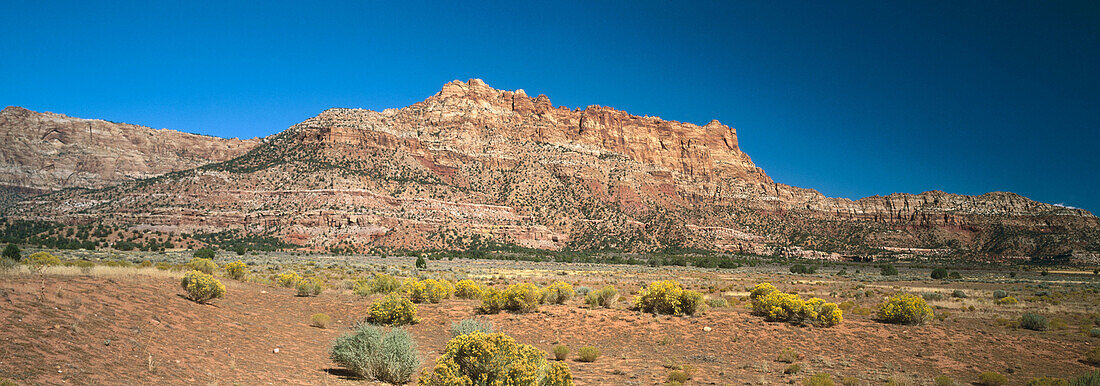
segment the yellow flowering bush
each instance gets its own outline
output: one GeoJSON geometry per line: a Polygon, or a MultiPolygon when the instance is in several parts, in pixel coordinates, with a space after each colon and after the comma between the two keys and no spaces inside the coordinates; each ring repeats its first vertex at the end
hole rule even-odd
{"type": "Polygon", "coordinates": [[[576,293],[571,284],[565,282],[559,281],[547,287],[544,292],[544,299],[546,304],[562,304],[574,297],[576,293]]]}
{"type": "Polygon", "coordinates": [[[488,314],[498,314],[504,307],[505,303],[503,293],[495,288],[486,288],[482,293],[482,304],[476,309],[479,313],[488,314]]]}
{"type": "Polygon", "coordinates": [[[33,265],[44,266],[56,266],[62,263],[60,259],[56,256],[47,252],[42,251],[33,253],[29,257],[29,263],[33,265]]]}
{"type": "Polygon", "coordinates": [[[183,276],[181,280],[181,285],[186,291],[190,299],[199,303],[203,303],[209,300],[223,297],[226,292],[225,286],[211,275],[196,270],[192,270],[183,276]]]}
{"type": "Polygon", "coordinates": [[[368,317],[368,321],[373,324],[396,326],[420,323],[417,314],[417,307],[411,300],[393,293],[377,300],[371,304],[368,317]]]}
{"type": "Polygon", "coordinates": [[[210,259],[197,257],[190,260],[187,265],[188,269],[199,271],[206,274],[212,274],[217,267],[217,265],[210,259]]]}
{"type": "Polygon", "coordinates": [[[898,294],[891,297],[879,307],[877,314],[878,318],[883,321],[888,323],[903,324],[921,324],[933,317],[933,311],[921,297],[910,294],[898,294]]]}
{"type": "Polygon", "coordinates": [[[1011,296],[1007,296],[994,300],[995,304],[1002,305],[1013,305],[1018,304],[1018,300],[1015,297],[1011,296]]]}
{"type": "Polygon", "coordinates": [[[799,295],[786,293],[778,290],[769,283],[760,283],[750,293],[751,305],[754,313],[762,316],[769,321],[780,321],[798,324],[812,324],[824,327],[839,325],[843,320],[843,312],[837,304],[827,302],[818,298],[802,299],[799,295]]]}
{"type": "Polygon", "coordinates": [[[445,385],[532,385],[558,386],[573,385],[571,373],[563,362],[547,362],[545,353],[532,346],[518,343],[511,337],[498,333],[484,333],[475,331],[469,334],[460,335],[450,340],[443,355],[438,359],[432,372],[421,378],[420,383],[424,385],[440,386],[445,385]]]}
{"type": "Polygon", "coordinates": [[[248,270],[247,265],[242,262],[243,261],[238,260],[227,264],[224,267],[227,276],[233,279],[238,280],[242,279],[247,274],[248,270]]]}
{"type": "Polygon", "coordinates": [[[434,279],[427,279],[421,280],[407,279],[402,287],[402,292],[411,300],[416,303],[439,303],[444,299],[449,298],[454,291],[453,287],[445,280],[438,281],[434,279]]]}
{"type": "Polygon", "coordinates": [[[504,302],[503,308],[514,312],[529,312],[536,311],[543,297],[542,291],[539,287],[529,283],[510,285],[502,294],[504,302]]]}
{"type": "Polygon", "coordinates": [[[302,280],[302,277],[295,272],[286,272],[276,276],[276,281],[280,287],[296,287],[298,283],[302,280]]]}
{"type": "Polygon", "coordinates": [[[654,281],[643,289],[634,297],[633,302],[634,307],[644,312],[673,315],[693,315],[702,310],[704,296],[696,291],[684,290],[676,280],[654,281]]]}
{"type": "Polygon", "coordinates": [[[469,279],[459,280],[455,285],[455,296],[459,298],[468,299],[476,299],[481,297],[482,293],[482,288],[475,282],[469,279]]]}

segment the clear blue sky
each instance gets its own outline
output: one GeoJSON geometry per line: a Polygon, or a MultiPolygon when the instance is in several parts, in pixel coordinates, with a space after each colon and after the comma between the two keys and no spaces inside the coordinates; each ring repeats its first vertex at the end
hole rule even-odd
{"type": "Polygon", "coordinates": [[[365,1],[305,6],[306,2],[187,2],[5,1],[0,17],[0,104],[228,137],[252,137],[275,133],[331,107],[387,108],[407,106],[436,92],[447,80],[481,78],[494,87],[548,95],[556,106],[608,105],[637,114],[698,123],[717,119],[738,129],[742,148],[778,182],[817,189],[828,195],[855,198],[878,194],[939,190],[967,194],[1011,190],[1037,200],[1100,211],[1100,1],[720,2],[689,4],[674,2],[586,2],[533,5],[511,1],[477,6],[405,2],[403,7],[365,1]]]}

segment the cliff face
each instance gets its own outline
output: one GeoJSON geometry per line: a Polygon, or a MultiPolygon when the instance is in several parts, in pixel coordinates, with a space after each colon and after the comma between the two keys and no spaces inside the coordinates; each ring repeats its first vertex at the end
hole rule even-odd
{"type": "Polygon", "coordinates": [[[1009,192],[967,196],[935,192],[868,197],[856,201],[826,197],[815,191],[775,183],[739,149],[735,130],[715,121],[703,126],[632,115],[599,105],[580,109],[554,107],[546,96],[529,97],[522,91],[496,90],[476,80],[447,83],[439,93],[406,108],[381,110],[330,109],[266,140],[239,157],[143,181],[129,182],[95,191],[61,192],[24,201],[7,210],[11,216],[81,223],[94,221],[188,233],[214,233],[231,229],[245,234],[271,236],[307,247],[376,248],[468,248],[497,243],[535,248],[636,251],[695,248],[822,257],[914,250],[952,252],[986,256],[1029,256],[1100,250],[1100,223],[1088,212],[1035,202],[1009,192]]]}
{"type": "Polygon", "coordinates": [[[13,106],[0,110],[0,137],[4,138],[0,155],[0,187],[27,193],[39,193],[68,188],[99,188],[130,180],[147,178],[173,171],[189,169],[212,162],[223,161],[243,154],[260,142],[256,139],[250,140],[227,139],[104,121],[74,118],[59,114],[36,112],[13,106]]]}

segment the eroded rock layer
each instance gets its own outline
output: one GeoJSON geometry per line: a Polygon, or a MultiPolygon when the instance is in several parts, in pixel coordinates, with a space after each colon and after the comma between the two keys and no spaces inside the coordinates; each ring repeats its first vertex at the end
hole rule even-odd
{"type": "Polygon", "coordinates": [[[648,251],[692,248],[833,258],[891,252],[956,253],[985,256],[1036,256],[1100,250],[1099,220],[1086,211],[1039,203],[1009,192],[967,196],[935,192],[878,196],[854,200],[826,197],[815,191],[775,183],[739,149],[735,130],[714,120],[704,126],[633,115],[600,105],[579,109],[553,106],[546,96],[529,97],[523,90],[497,90],[476,79],[467,82],[453,81],[426,100],[404,108],[383,110],[331,109],[271,137],[239,157],[193,169],[91,191],[64,191],[24,201],[8,210],[12,216],[80,223],[100,221],[174,232],[211,233],[233,230],[245,235],[275,236],[287,242],[313,248],[464,249],[496,244],[545,249],[648,251]]]}

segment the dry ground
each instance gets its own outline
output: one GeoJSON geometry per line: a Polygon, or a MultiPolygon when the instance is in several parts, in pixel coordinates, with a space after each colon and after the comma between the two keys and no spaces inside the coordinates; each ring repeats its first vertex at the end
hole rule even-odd
{"type": "MultiPolygon", "coordinates": [[[[830,328],[801,327],[766,321],[750,314],[744,305],[712,309],[698,317],[655,316],[624,309],[589,309],[576,299],[565,305],[542,306],[539,312],[526,314],[475,315],[477,301],[450,299],[436,305],[420,305],[421,324],[408,327],[418,342],[425,369],[430,369],[447,342],[451,322],[472,317],[492,321],[498,330],[548,352],[557,344],[598,347],[604,354],[592,364],[568,360],[577,384],[651,385],[665,381],[671,365],[688,364],[698,368],[692,384],[753,384],[797,382],[818,372],[859,378],[863,384],[881,384],[890,377],[910,379],[920,385],[943,373],[961,381],[973,381],[982,370],[1007,374],[1014,385],[1039,376],[1071,377],[1095,369],[1081,361],[1083,353],[1100,342],[1072,328],[1042,333],[995,324],[996,316],[1015,317],[1022,309],[995,306],[976,297],[1002,285],[966,284],[974,299],[940,301],[943,310],[954,310],[951,317],[922,326],[902,326],[877,323],[868,316],[846,313],[844,324],[830,328]],[[788,364],[775,361],[782,349],[791,347],[800,354],[801,373],[782,374],[788,364]]],[[[333,288],[316,297],[296,297],[294,290],[224,279],[229,295],[204,306],[185,299],[178,285],[179,272],[98,267],[91,276],[62,271],[0,275],[0,375],[24,384],[361,384],[327,359],[328,344],[365,315],[371,299],[333,288]],[[334,323],[327,330],[309,326],[311,315],[320,311],[332,316],[334,323]]],[[[654,269],[621,272],[562,265],[539,265],[508,271],[515,263],[502,263],[496,277],[512,277],[511,282],[533,281],[543,285],[557,277],[591,286],[613,281],[626,292],[645,280],[674,277],[698,287],[718,285],[734,300],[751,283],[769,280],[784,290],[827,295],[854,289],[856,284],[828,276],[801,277],[776,273],[654,269]]],[[[942,282],[871,283],[863,287],[887,293],[898,289],[945,290],[942,282]]],[[[858,305],[869,308],[881,301],[881,297],[861,298],[858,305]]],[[[493,267],[495,262],[477,262],[480,268],[493,267]]]]}

